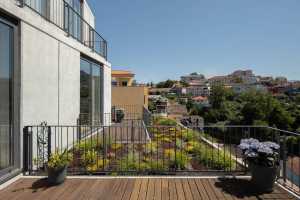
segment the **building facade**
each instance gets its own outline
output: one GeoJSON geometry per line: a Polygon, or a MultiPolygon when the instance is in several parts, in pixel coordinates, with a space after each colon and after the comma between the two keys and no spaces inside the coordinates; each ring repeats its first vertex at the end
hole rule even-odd
{"type": "Polygon", "coordinates": [[[30,125],[37,125],[43,122],[53,125],[76,125],[79,119],[84,115],[84,123],[95,125],[111,123],[105,119],[104,113],[111,112],[111,65],[107,60],[107,42],[95,30],[95,18],[86,0],[0,0],[0,125],[0,183],[19,173],[22,168],[23,127],[30,125]]]}
{"type": "Polygon", "coordinates": [[[130,71],[120,70],[112,70],[112,86],[117,86],[121,87],[132,86],[134,82],[134,78],[135,74],[130,71]]]}
{"type": "Polygon", "coordinates": [[[129,119],[133,119],[140,118],[143,116],[144,109],[148,109],[148,96],[149,94],[148,87],[144,85],[139,85],[133,84],[134,80],[134,73],[129,71],[121,70],[112,70],[112,104],[113,108],[123,110],[125,113],[125,118],[129,119]]]}

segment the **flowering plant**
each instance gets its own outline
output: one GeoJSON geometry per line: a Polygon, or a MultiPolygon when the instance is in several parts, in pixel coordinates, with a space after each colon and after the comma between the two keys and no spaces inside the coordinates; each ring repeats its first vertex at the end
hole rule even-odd
{"type": "Polygon", "coordinates": [[[256,139],[251,138],[247,139],[242,139],[239,146],[238,147],[243,151],[243,155],[245,159],[251,163],[262,166],[269,167],[274,167],[279,165],[279,152],[280,146],[277,144],[272,142],[266,141],[268,142],[260,142],[256,139]]]}

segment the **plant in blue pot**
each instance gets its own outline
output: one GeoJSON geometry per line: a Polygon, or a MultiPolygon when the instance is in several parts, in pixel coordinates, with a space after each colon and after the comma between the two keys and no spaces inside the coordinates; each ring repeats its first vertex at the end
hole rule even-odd
{"type": "Polygon", "coordinates": [[[264,142],[260,142],[259,140],[251,138],[246,139],[242,139],[239,146],[243,153],[244,158],[248,164],[252,177],[251,182],[256,186],[258,191],[265,192],[272,192],[273,190],[276,178],[279,168],[279,152],[280,146],[273,142],[268,141],[264,142]]]}

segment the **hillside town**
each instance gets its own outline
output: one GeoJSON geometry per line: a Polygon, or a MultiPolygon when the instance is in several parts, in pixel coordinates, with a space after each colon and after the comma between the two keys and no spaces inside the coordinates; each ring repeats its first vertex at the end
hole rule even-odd
{"type": "MultiPolygon", "coordinates": [[[[159,115],[170,116],[179,120],[185,119],[187,117],[196,117],[191,114],[189,106],[193,107],[197,106],[203,108],[209,109],[212,105],[210,101],[214,86],[215,87],[220,86],[238,96],[248,92],[258,92],[258,93],[271,95],[272,97],[281,101],[287,98],[289,98],[295,101],[300,94],[300,81],[292,81],[283,76],[277,77],[256,75],[252,70],[236,70],[230,74],[222,76],[215,76],[208,78],[204,75],[196,72],[186,75],[181,76],[179,80],[168,80],[160,82],[156,84],[151,83],[147,84],[149,87],[149,110],[159,115]]],[[[197,121],[203,121],[202,117],[197,121]]]]}

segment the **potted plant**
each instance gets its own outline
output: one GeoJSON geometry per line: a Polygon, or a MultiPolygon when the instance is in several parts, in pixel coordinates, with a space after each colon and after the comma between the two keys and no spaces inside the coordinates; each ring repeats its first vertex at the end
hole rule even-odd
{"type": "Polygon", "coordinates": [[[249,165],[250,171],[252,175],[252,179],[251,180],[256,187],[257,185],[257,189],[263,192],[269,192],[273,191],[273,189],[279,167],[279,150],[280,146],[277,144],[269,141],[265,142],[260,142],[256,139],[251,138],[249,139],[242,139],[239,148],[243,151],[243,155],[245,159],[249,165]]]}
{"type": "Polygon", "coordinates": [[[57,185],[63,183],[66,177],[67,171],[67,167],[71,159],[71,157],[68,153],[66,149],[63,153],[60,153],[57,151],[51,155],[47,165],[48,177],[48,182],[53,185],[57,185]]]}

